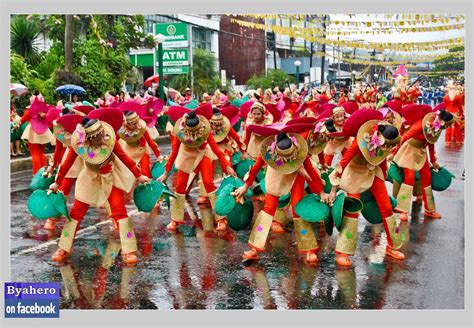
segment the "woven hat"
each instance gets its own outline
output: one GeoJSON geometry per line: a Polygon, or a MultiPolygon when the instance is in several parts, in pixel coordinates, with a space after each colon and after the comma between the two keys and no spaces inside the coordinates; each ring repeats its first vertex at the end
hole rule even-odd
{"type": "MultiPolygon", "coordinates": [[[[382,216],[381,215],[380,210],[374,198],[370,201],[366,202],[363,203],[363,208],[361,212],[365,219],[369,222],[373,224],[379,224],[383,222],[382,216]]],[[[397,203],[396,199],[393,196],[389,195],[390,200],[391,204],[392,210],[396,207],[397,203]]]]}
{"type": "Polygon", "coordinates": [[[53,199],[48,193],[46,190],[35,190],[28,199],[27,207],[30,212],[32,216],[40,220],[45,220],[49,218],[57,216],[62,214],[58,210],[53,203],[53,199]]]}
{"type": "Polygon", "coordinates": [[[221,113],[229,119],[231,126],[232,126],[236,125],[241,118],[239,114],[239,108],[233,105],[229,104],[228,105],[222,106],[220,109],[221,113]]]}
{"type": "MultiPolygon", "coordinates": [[[[154,163],[151,170],[151,174],[153,179],[157,179],[164,173],[166,169],[167,161],[163,160],[163,161],[154,163]]],[[[171,174],[177,171],[176,167],[173,164],[173,167],[171,171],[171,174]]]]}
{"type": "MultiPolygon", "coordinates": [[[[360,150],[365,159],[372,165],[378,165],[384,161],[385,159],[399,143],[400,139],[399,133],[393,140],[385,138],[379,130],[380,121],[376,120],[370,120],[362,125],[359,129],[356,139],[360,150]]],[[[385,126],[389,126],[389,124],[384,124],[385,126]]]]}
{"type": "Polygon", "coordinates": [[[387,171],[387,177],[389,177],[392,179],[392,183],[394,181],[400,184],[403,182],[403,172],[401,173],[399,168],[397,164],[394,162],[392,162],[388,170],[387,171]]]}
{"type": "Polygon", "coordinates": [[[402,109],[403,105],[402,101],[398,100],[392,100],[387,102],[381,107],[387,107],[396,112],[400,114],[401,114],[402,109]]]}
{"type": "Polygon", "coordinates": [[[235,206],[236,202],[235,198],[231,193],[235,190],[235,186],[231,185],[233,184],[229,184],[222,188],[221,190],[217,196],[217,197],[214,210],[216,214],[221,216],[225,216],[231,212],[235,206]]]}
{"type": "Polygon", "coordinates": [[[104,108],[102,109],[97,109],[90,112],[87,117],[91,119],[96,119],[109,124],[113,129],[115,133],[122,127],[124,120],[124,116],[120,109],[116,108],[104,108]]]}
{"type": "MultiPolygon", "coordinates": [[[[162,182],[155,180],[150,180],[152,181],[142,184],[140,184],[134,188],[133,196],[134,202],[138,210],[144,212],[151,212],[162,195],[165,190],[166,190],[165,186],[162,182]]],[[[172,197],[175,197],[174,194],[171,194],[172,197]]]]}
{"type": "Polygon", "coordinates": [[[42,101],[37,100],[30,106],[31,120],[31,127],[35,133],[40,134],[41,134],[45,133],[48,129],[48,122],[46,118],[46,115],[47,114],[49,109],[46,103],[42,101]],[[43,114],[45,115],[44,119],[42,118],[38,115],[43,114]]]}
{"type": "Polygon", "coordinates": [[[218,143],[224,140],[227,136],[231,128],[231,124],[229,119],[220,112],[216,112],[212,117],[210,121],[210,123],[214,139],[218,143]],[[217,125],[219,128],[219,130],[216,130],[217,125]]]}
{"type": "Polygon", "coordinates": [[[244,230],[249,226],[252,220],[254,209],[253,203],[249,201],[245,201],[243,204],[237,203],[231,212],[227,214],[227,221],[230,228],[236,231],[244,230]]]}
{"type": "Polygon", "coordinates": [[[264,105],[267,111],[271,114],[273,118],[273,122],[278,122],[281,118],[282,113],[281,111],[277,109],[276,105],[272,104],[266,104],[264,105]]]}
{"type": "Polygon", "coordinates": [[[331,191],[332,187],[332,185],[330,181],[329,176],[332,172],[335,169],[331,167],[326,171],[321,174],[321,179],[326,182],[325,183],[324,188],[323,188],[325,193],[329,193],[331,191]]]}
{"type": "Polygon", "coordinates": [[[306,140],[301,135],[293,133],[286,133],[292,141],[292,146],[288,149],[279,149],[277,143],[277,136],[268,136],[262,143],[260,152],[263,159],[269,166],[283,174],[289,174],[298,170],[308,155],[308,146],[306,140]]]}
{"type": "Polygon", "coordinates": [[[330,212],[326,219],[324,219],[324,225],[326,233],[330,236],[332,236],[334,225],[334,223],[331,212],[330,212]]]}
{"type": "Polygon", "coordinates": [[[66,199],[63,193],[64,192],[58,191],[60,192],[51,193],[47,196],[49,197],[54,208],[62,215],[70,219],[69,213],[68,212],[66,199]]]}
{"type": "Polygon", "coordinates": [[[435,144],[439,138],[444,128],[449,125],[453,122],[454,118],[449,122],[445,122],[441,119],[439,117],[437,112],[430,112],[424,116],[422,122],[423,130],[423,134],[425,138],[428,143],[435,144]]]}
{"type": "MultiPolygon", "coordinates": [[[[230,176],[226,176],[222,181],[216,193],[218,197],[224,189],[228,186],[232,186],[233,190],[232,191],[244,185],[244,181],[239,178],[237,178],[230,176]]],[[[248,199],[252,196],[252,192],[249,188],[244,196],[248,199]]]]}
{"type": "MultiPolygon", "coordinates": [[[[240,111],[240,115],[245,121],[254,104],[254,101],[252,100],[248,100],[241,104],[240,108],[239,106],[240,111]]],[[[255,106],[255,108],[259,108],[262,112],[263,113],[265,113],[265,107],[263,104],[259,103],[258,102],[255,106]]]]}
{"type": "Polygon", "coordinates": [[[146,129],[147,125],[146,125],[145,121],[141,120],[136,112],[132,112],[128,115],[126,115],[126,121],[118,131],[117,133],[120,138],[128,142],[138,142],[144,135],[147,130],[146,129]],[[138,122],[135,128],[131,129],[128,124],[135,124],[133,123],[138,122]]]}
{"type": "Polygon", "coordinates": [[[359,109],[352,115],[347,119],[343,127],[343,132],[344,136],[349,137],[356,137],[358,133],[360,127],[365,123],[371,120],[382,120],[383,116],[381,112],[375,110],[369,109],[359,109]]]}
{"type": "Polygon", "coordinates": [[[115,145],[116,137],[115,132],[111,125],[98,119],[94,124],[86,129],[79,125],[71,136],[71,145],[74,151],[86,162],[92,164],[101,164],[111,156],[115,145]],[[103,144],[98,147],[93,146],[88,139],[100,133],[103,133],[103,144]]]}
{"type": "Polygon", "coordinates": [[[453,174],[444,167],[442,167],[437,171],[433,168],[431,168],[432,185],[431,183],[431,185],[433,190],[438,191],[443,191],[449,188],[450,185],[454,176],[453,174]]]}
{"type": "Polygon", "coordinates": [[[321,202],[319,195],[309,194],[302,199],[296,204],[295,209],[296,214],[304,220],[308,222],[319,222],[325,220],[329,216],[330,210],[327,204],[321,202]]]}
{"type": "Polygon", "coordinates": [[[339,193],[336,197],[331,208],[331,214],[335,225],[338,230],[340,230],[342,223],[343,216],[345,211],[349,213],[356,213],[360,211],[363,207],[362,203],[358,198],[349,197],[344,193],[339,193]]]}
{"type": "Polygon", "coordinates": [[[432,112],[431,106],[427,105],[408,104],[410,105],[408,105],[404,106],[401,111],[402,116],[405,120],[405,124],[408,125],[412,125],[418,121],[423,119],[427,114],[432,112]]]}
{"type": "Polygon", "coordinates": [[[341,104],[340,105],[341,108],[342,106],[347,114],[352,114],[359,109],[357,102],[349,101],[350,102],[345,102],[341,104]]]}
{"type": "Polygon", "coordinates": [[[48,189],[51,184],[54,183],[56,176],[56,172],[55,172],[50,176],[45,176],[43,175],[46,169],[47,169],[47,165],[43,167],[34,175],[30,184],[30,188],[32,191],[39,190],[44,190],[48,189]]]}
{"type": "Polygon", "coordinates": [[[69,146],[72,134],[76,128],[78,123],[79,124],[82,122],[83,116],[75,114],[66,114],[68,115],[63,115],[59,117],[53,127],[53,133],[56,138],[62,143],[66,146],[69,146]]]}
{"type": "Polygon", "coordinates": [[[237,175],[240,179],[243,179],[252,166],[254,165],[255,161],[250,159],[244,159],[246,160],[242,160],[235,166],[235,170],[237,175]]]}
{"type": "Polygon", "coordinates": [[[309,154],[316,155],[322,152],[326,146],[329,140],[330,140],[329,135],[323,120],[316,123],[313,129],[309,132],[307,140],[309,154]]]}
{"type": "Polygon", "coordinates": [[[385,121],[393,125],[399,129],[402,127],[402,119],[401,115],[397,112],[393,110],[388,107],[382,107],[377,110],[382,113],[384,121],[385,121]]]}
{"type": "Polygon", "coordinates": [[[199,122],[196,126],[192,127],[187,127],[186,122],[187,116],[185,115],[177,121],[174,127],[174,133],[182,143],[188,147],[193,148],[198,148],[205,142],[206,142],[211,132],[210,122],[202,115],[197,115],[199,122]]]}

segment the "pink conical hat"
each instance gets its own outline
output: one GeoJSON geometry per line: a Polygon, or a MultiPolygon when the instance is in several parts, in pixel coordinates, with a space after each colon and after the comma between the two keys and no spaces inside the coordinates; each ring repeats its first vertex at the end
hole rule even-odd
{"type": "Polygon", "coordinates": [[[48,129],[48,122],[46,118],[47,117],[42,118],[40,117],[40,113],[47,114],[49,109],[47,105],[43,101],[37,100],[32,103],[30,107],[30,111],[32,119],[31,120],[31,126],[34,132],[38,133],[39,134],[44,134],[48,129]]]}

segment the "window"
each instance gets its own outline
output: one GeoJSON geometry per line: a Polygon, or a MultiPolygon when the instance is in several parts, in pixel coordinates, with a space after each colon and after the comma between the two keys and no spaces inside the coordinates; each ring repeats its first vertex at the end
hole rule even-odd
{"type": "Polygon", "coordinates": [[[211,31],[207,29],[194,27],[192,29],[192,34],[193,48],[199,48],[211,51],[211,31]]]}

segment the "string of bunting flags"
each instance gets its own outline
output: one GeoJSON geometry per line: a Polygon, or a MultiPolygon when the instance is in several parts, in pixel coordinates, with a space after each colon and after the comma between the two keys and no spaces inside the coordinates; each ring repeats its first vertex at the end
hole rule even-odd
{"type": "Polygon", "coordinates": [[[388,50],[404,52],[413,51],[433,51],[445,49],[464,44],[464,41],[462,37],[426,42],[397,43],[375,42],[369,42],[346,40],[340,40],[323,38],[316,36],[313,29],[297,26],[287,27],[274,25],[270,25],[251,22],[231,18],[231,22],[243,27],[264,30],[269,30],[278,34],[286,35],[292,38],[301,38],[308,41],[339,47],[346,47],[371,50],[388,50]]]}

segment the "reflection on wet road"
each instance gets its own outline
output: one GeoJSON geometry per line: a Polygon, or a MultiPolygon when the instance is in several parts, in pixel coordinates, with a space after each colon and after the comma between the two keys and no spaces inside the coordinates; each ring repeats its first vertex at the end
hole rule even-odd
{"type": "MultiPolygon", "coordinates": [[[[337,232],[330,236],[325,233],[323,225],[313,225],[321,246],[318,255],[321,261],[316,265],[307,265],[297,253],[294,237],[291,232],[271,236],[271,249],[263,254],[258,264],[244,267],[240,257],[246,249],[249,231],[206,232],[201,228],[207,226],[212,214],[208,208],[196,206],[197,190],[192,192],[187,204],[186,225],[180,234],[172,235],[164,228],[170,220],[166,203],[150,214],[137,212],[130,199],[127,206],[132,218],[141,255],[138,266],[132,268],[121,265],[119,237],[113,230],[103,209],[90,209],[81,226],[71,259],[64,266],[58,266],[49,259],[57,246],[55,241],[61,230],[60,224],[52,234],[42,228],[43,222],[30,218],[25,202],[30,194],[28,172],[12,173],[11,212],[11,281],[61,282],[61,308],[152,309],[459,309],[464,308],[464,181],[460,179],[463,169],[463,149],[438,147],[439,162],[449,168],[456,176],[449,190],[435,194],[438,210],[444,217],[440,220],[424,220],[422,205],[414,202],[410,221],[401,223],[404,245],[402,250],[407,256],[406,261],[395,261],[384,257],[385,235],[381,225],[371,225],[361,217],[359,225],[359,241],[353,267],[349,269],[340,269],[335,266],[334,251],[337,232]]],[[[256,214],[262,207],[262,203],[256,202],[256,214]]]]}

